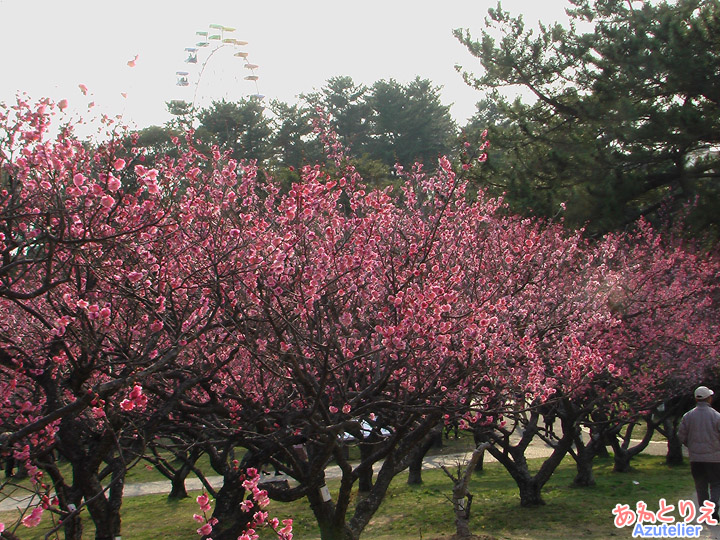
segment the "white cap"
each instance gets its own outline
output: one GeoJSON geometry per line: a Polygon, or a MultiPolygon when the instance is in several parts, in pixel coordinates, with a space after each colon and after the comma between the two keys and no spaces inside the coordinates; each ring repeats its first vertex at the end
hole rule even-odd
{"type": "Polygon", "coordinates": [[[705,386],[700,386],[695,390],[694,394],[695,398],[699,400],[702,400],[714,395],[714,391],[705,386]]]}

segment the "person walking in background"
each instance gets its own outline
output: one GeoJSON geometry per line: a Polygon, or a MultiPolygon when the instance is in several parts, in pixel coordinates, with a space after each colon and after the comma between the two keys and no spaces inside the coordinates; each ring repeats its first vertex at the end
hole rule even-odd
{"type": "Polygon", "coordinates": [[[697,406],[683,416],[678,432],[679,439],[688,448],[691,471],[695,484],[699,507],[706,501],[712,501],[716,505],[712,517],[718,519],[718,503],[720,499],[720,413],[711,407],[714,391],[704,386],[699,386],[694,393],[697,406]]]}

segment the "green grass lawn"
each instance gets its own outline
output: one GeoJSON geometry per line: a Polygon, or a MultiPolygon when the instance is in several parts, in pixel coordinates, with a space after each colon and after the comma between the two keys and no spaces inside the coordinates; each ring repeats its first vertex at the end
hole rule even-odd
{"type": "MultiPolygon", "coordinates": [[[[693,489],[688,465],[669,468],[664,463],[664,457],[642,456],[633,460],[634,471],[623,474],[612,473],[612,459],[598,460],[595,467],[597,485],[592,488],[575,488],[571,486],[575,471],[572,459],[566,459],[543,491],[546,505],[538,508],[521,508],[516,486],[505,470],[497,463],[486,464],[485,471],[475,476],[470,487],[474,496],[471,525],[475,534],[486,534],[499,539],[610,538],[631,538],[631,529],[618,530],[614,526],[611,511],[617,503],[629,504],[632,509],[637,501],[642,500],[653,510],[660,498],[665,498],[669,504],[677,504],[678,499],[689,497],[693,489]]],[[[405,474],[401,474],[394,482],[380,510],[365,531],[363,538],[378,540],[431,540],[454,532],[451,506],[447,498],[451,489],[450,480],[440,471],[423,471],[424,485],[408,487],[405,474]]],[[[191,515],[198,510],[193,497],[182,501],[168,502],[164,494],[126,499],[123,508],[123,540],[198,539],[191,515]]],[[[271,515],[280,518],[293,517],[295,537],[300,540],[320,539],[314,519],[305,500],[285,504],[272,502],[271,515]]],[[[20,530],[22,539],[39,540],[45,536],[40,528],[20,530]]],[[[92,538],[92,525],[87,518],[85,537],[92,538]]],[[[11,521],[12,515],[0,515],[0,521],[11,521]]],[[[539,466],[540,460],[531,460],[531,466],[539,466]]],[[[330,482],[331,490],[339,484],[330,482]]]]}

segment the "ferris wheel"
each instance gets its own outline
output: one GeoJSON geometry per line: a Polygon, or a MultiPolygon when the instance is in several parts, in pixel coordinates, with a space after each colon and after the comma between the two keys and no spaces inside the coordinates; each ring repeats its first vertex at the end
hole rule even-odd
{"type": "Polygon", "coordinates": [[[230,36],[236,32],[235,28],[217,24],[210,24],[207,30],[196,31],[196,38],[200,40],[194,46],[186,47],[184,53],[185,68],[176,72],[176,85],[182,96],[171,101],[172,105],[179,106],[181,110],[194,111],[198,106],[202,106],[207,99],[227,98],[232,100],[248,96],[252,99],[262,101],[264,97],[259,90],[258,65],[250,62],[248,52],[244,49],[249,43],[230,36]]]}

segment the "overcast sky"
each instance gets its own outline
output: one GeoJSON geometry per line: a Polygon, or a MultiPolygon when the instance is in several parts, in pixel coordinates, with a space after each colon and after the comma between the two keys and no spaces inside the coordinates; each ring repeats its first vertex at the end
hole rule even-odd
{"type": "MultiPolygon", "coordinates": [[[[442,4],[436,0],[367,0],[362,2],[337,0],[228,1],[140,0],[0,0],[0,42],[1,52],[0,101],[12,101],[16,92],[26,92],[33,98],[67,99],[74,111],[86,110],[89,100],[98,104],[95,109],[112,115],[122,114],[125,121],[141,127],[165,122],[168,118],[164,102],[173,99],[192,100],[194,85],[184,89],[176,86],[176,70],[189,70],[191,83],[196,81],[195,66],[184,63],[184,49],[197,43],[196,31],[205,29],[212,23],[238,29],[227,36],[245,40],[249,61],[258,66],[258,90],[267,98],[293,102],[298,94],[320,88],[331,76],[350,75],[356,82],[370,85],[376,80],[393,78],[404,84],[419,75],[442,87],[443,103],[454,104],[450,112],[461,124],[473,113],[480,94],[466,86],[454,68],[455,63],[471,69],[478,63],[451,34],[453,28],[468,28],[478,36],[489,7],[496,5],[493,0],[447,0],[442,4]],[[82,96],[79,84],[87,85],[89,96],[82,96]],[[126,63],[139,55],[133,69],[126,63]]],[[[253,84],[243,79],[250,72],[226,49],[217,53],[208,63],[198,88],[198,100],[233,99],[257,92],[253,84]]],[[[523,13],[527,22],[566,20],[564,9],[569,4],[564,0],[504,0],[503,7],[513,13],[523,13]]]]}

